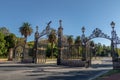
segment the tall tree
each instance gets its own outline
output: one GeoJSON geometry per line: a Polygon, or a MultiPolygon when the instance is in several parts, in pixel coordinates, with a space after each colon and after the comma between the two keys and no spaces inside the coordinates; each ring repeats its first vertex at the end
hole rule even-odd
{"type": "Polygon", "coordinates": [[[32,27],[31,26],[28,22],[24,22],[23,24],[19,29],[19,30],[22,36],[23,35],[25,39],[25,45],[27,41],[27,37],[31,35],[33,31],[32,27]]]}
{"type": "Polygon", "coordinates": [[[77,45],[81,45],[81,41],[80,36],[77,36],[75,40],[75,44],[77,45]]]}
{"type": "Polygon", "coordinates": [[[68,35],[67,41],[69,45],[72,45],[74,40],[73,41],[73,36],[71,34],[69,37],[68,35]]]}
{"type": "Polygon", "coordinates": [[[98,43],[97,46],[97,54],[99,57],[102,51],[102,47],[101,43],[98,43]]]}
{"type": "Polygon", "coordinates": [[[6,41],[4,39],[4,34],[0,32],[0,56],[6,56],[7,48],[5,46],[6,41]]]}
{"type": "Polygon", "coordinates": [[[6,44],[6,48],[7,48],[9,53],[8,56],[8,60],[12,60],[13,54],[13,48],[15,47],[16,43],[16,38],[15,34],[12,33],[7,36],[5,36],[6,44]]]}
{"type": "Polygon", "coordinates": [[[22,56],[22,61],[23,63],[25,52],[25,48],[27,40],[27,37],[31,35],[33,31],[32,27],[31,26],[28,22],[24,22],[23,24],[19,29],[19,30],[22,36],[23,35],[25,39],[24,43],[25,41],[24,48],[22,56]]]}
{"type": "Polygon", "coordinates": [[[95,45],[94,41],[90,41],[91,52],[91,56],[93,56],[95,52],[95,45]]]}
{"type": "Polygon", "coordinates": [[[53,29],[48,36],[48,40],[51,44],[51,56],[53,59],[53,48],[54,48],[57,37],[56,36],[56,31],[53,29]]]}
{"type": "Polygon", "coordinates": [[[4,34],[6,36],[8,36],[10,34],[9,30],[5,27],[1,27],[0,30],[0,32],[4,34]]]}
{"type": "Polygon", "coordinates": [[[81,41],[80,36],[77,36],[75,40],[75,43],[77,51],[78,59],[79,57],[80,51],[81,41]]]}
{"type": "Polygon", "coordinates": [[[10,35],[6,36],[5,37],[6,43],[6,47],[9,49],[15,47],[16,42],[16,38],[15,34],[11,33],[10,35]]]}
{"type": "Polygon", "coordinates": [[[71,46],[73,43],[73,36],[71,35],[67,37],[67,41],[69,46],[68,45],[69,49],[69,54],[67,54],[68,56],[68,58],[72,58],[73,57],[72,54],[72,46],[71,46]]]}

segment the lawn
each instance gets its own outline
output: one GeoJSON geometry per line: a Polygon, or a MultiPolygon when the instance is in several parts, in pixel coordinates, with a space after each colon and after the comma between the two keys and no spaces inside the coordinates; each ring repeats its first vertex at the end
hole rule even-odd
{"type": "Polygon", "coordinates": [[[114,74],[120,73],[120,70],[111,70],[106,73],[92,80],[101,80],[106,77],[108,77],[114,74]]]}

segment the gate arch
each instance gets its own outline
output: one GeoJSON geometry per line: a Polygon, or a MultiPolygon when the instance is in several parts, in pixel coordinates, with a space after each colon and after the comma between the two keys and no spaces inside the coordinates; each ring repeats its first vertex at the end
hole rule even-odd
{"type": "MultiPolygon", "coordinates": [[[[89,41],[96,38],[101,38],[106,39],[110,41],[111,41],[110,35],[109,37],[107,34],[106,34],[102,32],[103,31],[98,28],[95,28],[92,33],[87,39],[86,44],[86,48],[89,48],[90,46],[90,45],[89,41]]],[[[110,44],[111,46],[111,43],[110,44]]]]}
{"type": "Polygon", "coordinates": [[[85,29],[83,26],[82,31],[83,33],[81,39],[82,37],[82,60],[87,62],[88,63],[87,66],[89,65],[90,67],[91,63],[91,59],[92,57],[90,51],[91,51],[90,48],[90,40],[97,38],[103,38],[111,41],[110,35],[109,37],[107,34],[106,34],[102,32],[103,31],[98,28],[96,28],[91,32],[93,33],[89,35],[91,36],[85,37],[84,30],[85,29]]]}
{"type": "MultiPolygon", "coordinates": [[[[103,38],[107,39],[111,41],[111,53],[113,64],[113,69],[117,67],[118,67],[118,65],[115,64],[118,64],[118,57],[117,55],[116,57],[116,53],[115,48],[117,48],[117,44],[120,44],[120,40],[116,33],[116,31],[114,29],[115,23],[113,22],[111,22],[112,31],[111,32],[111,37],[106,34],[102,32],[103,31],[98,28],[95,28],[90,36],[86,37],[84,33],[85,32],[85,28],[83,26],[82,29],[82,36],[81,37],[83,50],[82,51],[83,60],[87,61],[86,62],[86,65],[89,66],[89,60],[87,60],[86,46],[88,46],[87,43],[89,41],[92,39],[97,38],[103,38]]],[[[117,54],[118,56],[118,52],[117,54]]],[[[120,67],[120,64],[119,66],[120,67]]]]}
{"type": "Polygon", "coordinates": [[[110,35],[109,37],[107,34],[106,34],[102,32],[103,31],[98,28],[97,28],[95,29],[94,29],[92,33],[88,38],[88,40],[90,40],[96,38],[103,38],[107,39],[111,41],[110,35]]]}

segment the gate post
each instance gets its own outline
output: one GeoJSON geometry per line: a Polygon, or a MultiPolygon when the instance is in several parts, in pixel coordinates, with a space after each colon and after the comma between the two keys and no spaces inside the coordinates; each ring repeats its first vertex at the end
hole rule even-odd
{"type": "Polygon", "coordinates": [[[82,61],[85,61],[85,66],[87,69],[90,65],[90,60],[88,58],[87,60],[88,56],[86,50],[86,46],[87,38],[85,36],[84,31],[85,33],[85,28],[83,26],[81,30],[82,30],[82,61]]]}
{"type": "Polygon", "coordinates": [[[84,31],[85,33],[85,28],[83,26],[81,30],[82,30],[82,38],[81,36],[82,43],[82,60],[85,61],[86,61],[86,45],[85,36],[84,31]]]}
{"type": "Polygon", "coordinates": [[[115,64],[116,62],[116,57],[115,52],[116,54],[115,49],[115,45],[117,44],[116,41],[116,31],[114,29],[115,25],[116,24],[112,21],[110,25],[111,25],[112,29],[111,34],[112,38],[111,36],[111,53],[113,65],[113,69],[115,69],[117,65],[115,64]]]}
{"type": "Polygon", "coordinates": [[[62,50],[62,42],[63,32],[62,23],[61,25],[62,20],[59,20],[60,27],[58,29],[58,54],[57,61],[57,65],[60,65],[61,64],[61,60],[62,50]]]}
{"type": "Polygon", "coordinates": [[[37,63],[37,59],[38,47],[38,41],[39,37],[38,26],[36,26],[36,31],[34,37],[35,37],[34,46],[34,47],[33,60],[32,62],[35,63],[37,63]]]}
{"type": "Polygon", "coordinates": [[[33,59],[33,63],[37,63],[37,59],[38,47],[38,39],[47,34],[49,34],[51,29],[50,26],[51,20],[47,25],[45,29],[40,33],[38,31],[38,26],[36,26],[36,31],[34,37],[35,37],[34,46],[34,50],[33,59]]]}

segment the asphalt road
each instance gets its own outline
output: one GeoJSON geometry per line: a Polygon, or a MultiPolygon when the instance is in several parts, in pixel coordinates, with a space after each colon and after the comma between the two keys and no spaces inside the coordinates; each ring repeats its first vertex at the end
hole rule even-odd
{"type": "Polygon", "coordinates": [[[31,66],[21,65],[23,66],[19,66],[13,65],[15,66],[0,66],[0,80],[89,80],[94,77],[102,73],[111,69],[113,68],[109,67],[104,67],[104,68],[102,67],[98,68],[100,67],[94,68],[89,68],[73,67],[58,66],[54,65],[46,65],[38,66],[40,65],[34,66],[36,65],[31,66]]]}
{"type": "MultiPolygon", "coordinates": [[[[92,65],[93,66],[89,68],[79,67],[72,67],[62,66],[58,66],[55,64],[47,64],[43,65],[39,64],[22,64],[8,63],[10,62],[6,63],[0,63],[0,80],[91,80],[96,77],[111,69],[112,69],[111,63],[110,59],[105,58],[105,59],[100,60],[103,61],[92,65]]],[[[95,63],[94,61],[93,63],[95,63]]]]}

